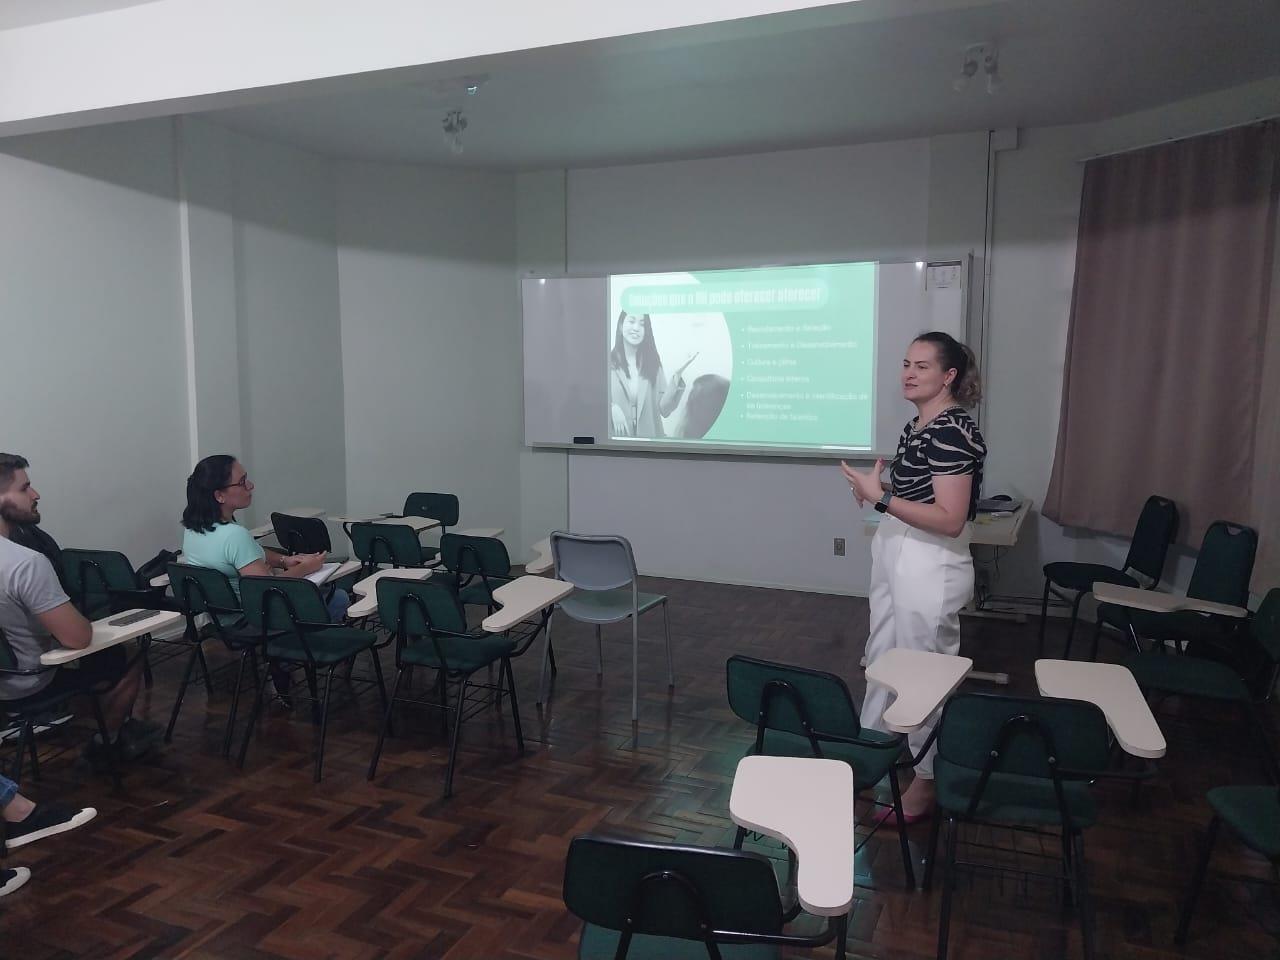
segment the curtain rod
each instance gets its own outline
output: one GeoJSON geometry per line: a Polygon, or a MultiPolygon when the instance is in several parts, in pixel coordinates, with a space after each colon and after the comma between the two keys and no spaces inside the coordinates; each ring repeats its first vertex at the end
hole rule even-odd
{"type": "Polygon", "coordinates": [[[1272,120],[1280,119],[1280,114],[1269,114],[1243,121],[1196,132],[1149,142],[1135,146],[1100,153],[1086,157],[1078,158],[1076,162],[1083,163],[1093,160],[1113,157],[1161,145],[1178,142],[1196,137],[1212,135],[1241,127],[1272,120]]]}

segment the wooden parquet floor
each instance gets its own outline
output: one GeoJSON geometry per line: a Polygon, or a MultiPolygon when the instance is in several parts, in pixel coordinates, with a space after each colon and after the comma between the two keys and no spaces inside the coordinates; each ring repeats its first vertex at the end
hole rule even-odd
{"type": "MultiPolygon", "coordinates": [[[[306,707],[268,712],[243,774],[219,756],[228,691],[191,688],[173,744],[129,768],[120,794],[76,761],[76,749],[45,760],[42,781],[24,785],[30,795],[96,805],[100,817],[83,829],[25,847],[5,861],[34,870],[29,887],[0,902],[0,957],[9,960],[84,958],[236,958],[240,960],[392,960],[501,957],[553,960],[575,956],[578,923],[563,907],[560,890],[565,852],[572,837],[590,830],[705,845],[731,842],[727,803],[733,771],[752,734],[724,702],[724,659],[737,652],[835,670],[859,696],[868,608],[862,599],[653,579],[644,588],[669,593],[678,685],[669,696],[664,679],[660,614],[643,621],[638,741],[631,730],[629,634],[606,630],[604,678],[597,682],[592,631],[558,619],[555,638],[560,670],[547,710],[535,707],[539,645],[515,666],[529,751],[518,758],[510,725],[483,713],[465,726],[454,799],[440,798],[448,745],[435,715],[404,715],[397,737],[388,740],[376,781],[365,781],[379,713],[371,689],[332,716],[323,783],[311,784],[313,728],[306,707]]],[[[1185,955],[1171,947],[1179,903],[1208,814],[1204,791],[1216,784],[1259,782],[1261,771],[1234,725],[1164,724],[1171,748],[1158,777],[1132,804],[1128,787],[1100,787],[1102,820],[1085,838],[1096,902],[1100,956],[1119,958],[1275,956],[1280,914],[1271,891],[1211,874],[1185,955]]],[[[1078,926],[1053,887],[975,876],[960,883],[950,944],[955,958],[1080,957],[1078,926]]],[[[851,925],[852,955],[897,960],[934,956],[939,893],[904,892],[896,839],[882,831],[858,855],[859,895],[851,925]]],[[[1016,691],[1031,692],[1036,625],[965,621],[965,645],[982,668],[1009,671],[1016,691]]],[[[150,718],[165,721],[180,670],[174,661],[163,666],[143,704],[150,718]]],[[[1216,865],[1239,873],[1266,877],[1265,865],[1223,837],[1216,865]]],[[[929,826],[911,827],[914,848],[923,856],[929,826]]],[[[74,738],[62,733],[46,741],[49,749],[74,738]]]]}

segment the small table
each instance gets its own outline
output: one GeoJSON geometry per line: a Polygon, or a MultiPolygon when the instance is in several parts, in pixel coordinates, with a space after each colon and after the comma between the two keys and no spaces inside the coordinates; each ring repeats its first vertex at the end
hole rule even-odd
{"type": "Polygon", "coordinates": [[[1045,697],[1081,700],[1096,704],[1103,711],[1109,727],[1122,749],[1132,756],[1149,759],[1164,757],[1166,750],[1165,739],[1131,672],[1121,665],[1095,662],[1039,659],[1034,666],[1038,690],[1045,697]]]}
{"type": "Polygon", "coordinates": [[[501,537],[505,531],[504,528],[491,528],[480,527],[476,528],[469,528],[452,531],[456,534],[460,536],[495,539],[501,537]]]}
{"type": "Polygon", "coordinates": [[[355,594],[361,598],[348,608],[347,617],[351,619],[359,619],[373,614],[377,609],[377,582],[384,578],[423,580],[430,578],[434,572],[429,568],[389,568],[378,571],[354,584],[352,589],[355,594]]]}
{"type": "Polygon", "coordinates": [[[377,524],[396,524],[410,527],[416,534],[440,526],[440,522],[434,519],[420,516],[381,516],[368,518],[344,516],[332,518],[346,529],[351,524],[362,522],[367,522],[377,524]]]}
{"type": "Polygon", "coordinates": [[[1170,613],[1183,611],[1203,613],[1238,619],[1248,617],[1248,610],[1241,607],[1188,597],[1097,581],[1091,588],[1097,602],[1157,613],[1170,613]]]}
{"type": "Polygon", "coordinates": [[[63,665],[139,637],[174,626],[182,622],[182,615],[174,611],[156,611],[150,616],[132,623],[116,626],[108,622],[140,611],[129,610],[92,622],[92,637],[89,645],[81,650],[59,647],[41,654],[40,663],[45,666],[56,666],[63,665]]]}
{"type": "Polygon", "coordinates": [[[535,543],[531,548],[535,557],[525,564],[525,573],[539,575],[552,570],[554,563],[549,537],[535,543]]]}
{"type": "Polygon", "coordinates": [[[973,668],[971,658],[921,651],[896,648],[888,651],[866,667],[866,679],[890,688],[897,696],[883,715],[884,724],[893,732],[908,734],[919,730],[933,713],[950,697],[973,668]]]}
{"type": "Polygon", "coordinates": [[[854,900],[854,781],[851,767],[842,761],[814,758],[748,756],[740,760],[735,774],[729,804],[731,818],[735,824],[784,842],[796,855],[798,863],[797,896],[804,910],[816,916],[835,917],[847,915],[854,900]]]}
{"type": "Polygon", "coordinates": [[[534,614],[545,611],[574,590],[573,586],[565,581],[529,575],[524,575],[493,590],[493,599],[501,608],[483,620],[482,627],[486,632],[494,634],[505,632],[534,614]]]}

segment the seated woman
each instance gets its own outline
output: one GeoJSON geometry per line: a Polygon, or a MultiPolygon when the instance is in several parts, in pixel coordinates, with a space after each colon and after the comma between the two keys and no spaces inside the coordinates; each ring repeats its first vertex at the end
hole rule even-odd
{"type": "MultiPolygon", "coordinates": [[[[187,481],[187,504],[182,516],[184,531],[182,550],[183,562],[218,570],[227,576],[238,596],[240,576],[278,575],[288,577],[304,577],[320,569],[324,561],[324,553],[292,555],[265,549],[245,527],[235,521],[235,513],[251,506],[254,487],[241,463],[230,455],[212,455],[198,463],[187,481]]],[[[340,623],[350,603],[348,594],[339,588],[329,595],[326,604],[331,619],[340,623]]],[[[280,698],[287,698],[289,676],[287,671],[273,669],[273,679],[280,698]]]]}

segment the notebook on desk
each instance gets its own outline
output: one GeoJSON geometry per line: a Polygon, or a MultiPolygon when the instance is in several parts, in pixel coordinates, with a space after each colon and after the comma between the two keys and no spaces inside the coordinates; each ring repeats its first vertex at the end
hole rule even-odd
{"type": "Polygon", "coordinates": [[[324,584],[334,573],[339,568],[340,564],[335,562],[324,563],[318,570],[306,576],[307,579],[319,586],[324,584]]]}

